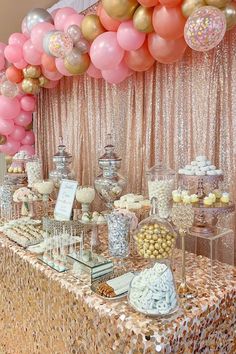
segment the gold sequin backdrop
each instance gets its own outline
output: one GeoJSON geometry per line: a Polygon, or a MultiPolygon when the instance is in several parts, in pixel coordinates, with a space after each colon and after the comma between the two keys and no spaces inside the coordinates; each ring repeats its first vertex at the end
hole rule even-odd
{"type": "Polygon", "coordinates": [[[174,169],[178,169],[199,154],[207,155],[212,162],[224,170],[226,181],[236,197],[236,52],[236,31],[229,31],[220,46],[207,53],[199,53],[188,50],[181,62],[173,65],[155,65],[150,71],[133,75],[120,85],[110,85],[101,80],[95,80],[85,76],[73,78],[66,78],[61,81],[59,88],[52,90],[41,90],[38,101],[38,112],[35,121],[38,153],[43,157],[45,173],[52,168],[52,156],[55,152],[61,134],[69,150],[73,155],[73,167],[80,184],[91,184],[99,171],[97,160],[103,153],[103,148],[107,141],[107,134],[111,132],[113,143],[123,160],[121,173],[128,178],[128,192],[143,192],[146,187],[145,170],[161,159],[174,169]]]}

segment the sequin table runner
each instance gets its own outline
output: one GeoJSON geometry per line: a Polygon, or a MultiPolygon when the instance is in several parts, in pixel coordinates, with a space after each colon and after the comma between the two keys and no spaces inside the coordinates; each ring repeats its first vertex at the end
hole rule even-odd
{"type": "MultiPolygon", "coordinates": [[[[235,329],[236,325],[236,268],[220,263],[214,265],[213,273],[214,279],[210,276],[209,259],[188,254],[187,260],[188,278],[194,286],[198,288],[198,298],[181,302],[180,311],[170,318],[149,318],[134,311],[125,300],[118,302],[103,301],[92,293],[88,284],[88,279],[85,275],[80,279],[75,279],[71,273],[59,274],[37,260],[36,256],[24,250],[1,235],[0,240],[0,272],[1,276],[0,285],[0,352],[6,354],[104,354],[179,353],[228,353],[235,353],[236,349],[235,329]]],[[[177,279],[180,269],[180,254],[177,254],[174,263],[175,272],[177,279]]],[[[142,261],[138,259],[130,260],[130,265],[136,269],[142,267],[142,261]]]]}

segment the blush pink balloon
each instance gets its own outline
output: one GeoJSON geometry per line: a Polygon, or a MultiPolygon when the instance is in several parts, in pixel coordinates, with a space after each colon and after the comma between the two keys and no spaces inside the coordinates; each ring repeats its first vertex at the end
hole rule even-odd
{"type": "Polygon", "coordinates": [[[53,17],[54,20],[56,15],[56,14],[58,10],[59,9],[55,9],[51,12],[51,16],[53,17]]]}
{"type": "Polygon", "coordinates": [[[0,70],[3,70],[5,67],[5,63],[6,65],[5,60],[5,59],[3,55],[0,55],[0,70]]]}
{"type": "Polygon", "coordinates": [[[118,29],[117,34],[117,40],[120,46],[121,47],[127,51],[136,50],[142,46],[145,40],[146,35],[143,33],[135,29],[133,25],[133,21],[126,21],[121,23],[118,29]]]}
{"type": "Polygon", "coordinates": [[[11,134],[14,130],[15,125],[14,124],[13,120],[8,120],[1,118],[0,119],[0,134],[7,135],[11,134]]]}
{"type": "Polygon", "coordinates": [[[4,54],[6,58],[10,63],[17,62],[21,60],[23,55],[22,48],[21,46],[17,45],[9,45],[5,47],[4,54]]]}
{"type": "Polygon", "coordinates": [[[24,138],[22,139],[21,144],[26,145],[33,145],[35,142],[35,136],[33,131],[31,130],[32,131],[27,131],[24,138]]]}
{"type": "Polygon", "coordinates": [[[35,111],[36,101],[35,97],[27,95],[23,96],[20,100],[20,103],[22,110],[29,112],[31,112],[35,111]]]}
{"type": "Polygon", "coordinates": [[[0,98],[0,117],[4,118],[5,119],[13,119],[18,116],[18,115],[20,112],[20,103],[17,97],[11,98],[1,95],[0,98]]]}
{"type": "Polygon", "coordinates": [[[66,21],[70,15],[77,14],[77,12],[72,8],[68,7],[64,7],[64,8],[59,9],[56,14],[54,20],[55,27],[57,30],[61,30],[63,31],[65,24],[66,21]]]}
{"type": "Polygon", "coordinates": [[[15,63],[14,64],[15,67],[19,69],[23,69],[29,64],[23,59],[21,59],[21,60],[15,63]]]}
{"type": "Polygon", "coordinates": [[[44,88],[51,89],[55,88],[59,83],[59,79],[58,81],[51,81],[44,86],[44,88]]]}
{"type": "Polygon", "coordinates": [[[30,112],[26,112],[28,111],[21,110],[20,114],[14,119],[15,124],[19,125],[17,126],[27,127],[32,121],[32,113],[30,112]]]}
{"type": "Polygon", "coordinates": [[[17,141],[16,141],[10,137],[9,138],[8,136],[7,141],[4,145],[1,146],[1,151],[6,154],[12,156],[16,154],[19,150],[20,146],[20,143],[17,141]]]}
{"type": "Polygon", "coordinates": [[[24,145],[20,146],[20,147],[18,151],[24,151],[30,156],[34,156],[35,154],[35,150],[34,146],[28,145],[24,145]]]}
{"type": "Polygon", "coordinates": [[[15,125],[14,130],[10,135],[9,137],[16,141],[20,141],[25,138],[26,134],[26,133],[25,129],[21,126],[19,126],[15,125]]]}
{"type": "Polygon", "coordinates": [[[187,47],[187,45],[184,39],[184,37],[174,40],[167,40],[159,36],[155,33],[151,33],[148,37],[148,47],[151,54],[155,59],[162,63],[173,62],[177,60],[182,57],[187,47]]]}
{"type": "Polygon", "coordinates": [[[41,23],[39,23],[35,26],[33,28],[31,32],[31,41],[34,47],[37,48],[38,51],[44,52],[43,43],[44,36],[49,32],[55,29],[55,28],[51,23],[43,22],[41,23]]]}
{"type": "Polygon", "coordinates": [[[82,21],[84,17],[84,15],[79,14],[75,13],[77,14],[73,14],[68,17],[65,22],[64,27],[64,31],[66,32],[68,28],[72,25],[76,25],[80,27],[82,21]]]}
{"type": "Polygon", "coordinates": [[[40,65],[41,63],[41,57],[42,53],[35,49],[34,45],[32,44],[31,40],[27,40],[23,46],[23,54],[24,60],[28,63],[32,65],[40,65]]]}
{"type": "Polygon", "coordinates": [[[90,65],[87,71],[87,73],[90,77],[95,78],[97,79],[102,78],[102,74],[101,71],[94,66],[93,63],[90,63],[90,65]]]}
{"type": "Polygon", "coordinates": [[[124,50],[120,46],[117,40],[117,36],[115,32],[105,32],[97,37],[93,42],[90,49],[90,56],[93,63],[98,69],[103,70],[109,70],[115,67],[120,63],[124,56],[124,50]]]}
{"type": "Polygon", "coordinates": [[[186,22],[186,18],[183,15],[180,6],[172,8],[168,8],[164,6],[157,6],[154,8],[153,15],[153,26],[156,33],[161,37],[168,40],[172,40],[177,39],[183,36],[184,32],[184,27],[186,22]]]}
{"type": "Polygon", "coordinates": [[[18,45],[22,47],[23,45],[28,39],[23,33],[14,33],[11,35],[10,36],[8,41],[9,45],[18,45]]]}
{"type": "Polygon", "coordinates": [[[27,17],[25,17],[22,22],[21,27],[22,33],[28,38],[30,36],[30,32],[28,30],[26,22],[27,21],[26,18],[27,17]]]}
{"type": "Polygon", "coordinates": [[[44,76],[48,79],[53,81],[57,81],[61,79],[63,76],[63,74],[57,71],[53,72],[48,71],[43,68],[42,71],[44,76]]]}
{"type": "Polygon", "coordinates": [[[101,6],[100,12],[99,14],[100,20],[103,26],[106,30],[113,31],[117,31],[121,22],[115,19],[114,19],[108,15],[104,8],[101,6]]]}
{"type": "Polygon", "coordinates": [[[0,42],[0,55],[4,55],[4,51],[7,45],[4,43],[0,42]]]}
{"type": "Polygon", "coordinates": [[[64,60],[60,58],[56,58],[55,60],[55,64],[58,71],[60,73],[64,76],[72,76],[72,74],[65,68],[64,64],[64,60]]]}
{"type": "Polygon", "coordinates": [[[102,73],[103,78],[108,82],[112,84],[118,84],[125,80],[129,75],[130,75],[131,71],[125,63],[123,60],[120,64],[119,64],[114,68],[110,70],[103,70],[102,73]]]}

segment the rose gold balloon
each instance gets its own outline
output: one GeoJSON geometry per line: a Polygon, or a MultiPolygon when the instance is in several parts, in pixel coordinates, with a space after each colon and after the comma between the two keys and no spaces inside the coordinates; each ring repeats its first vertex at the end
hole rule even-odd
{"type": "Polygon", "coordinates": [[[35,94],[39,93],[40,90],[39,81],[38,79],[27,78],[29,79],[24,79],[21,84],[21,85],[23,92],[24,92],[28,94],[35,94]]]}
{"type": "Polygon", "coordinates": [[[146,33],[150,33],[154,31],[153,24],[152,26],[152,21],[153,9],[151,8],[147,8],[140,6],[139,6],[135,12],[133,18],[133,24],[134,26],[138,31],[146,33]]]}
{"type": "Polygon", "coordinates": [[[27,67],[23,69],[24,78],[29,78],[36,79],[40,77],[41,73],[41,67],[39,66],[28,65],[27,67]]]}
{"type": "Polygon", "coordinates": [[[142,47],[134,51],[130,51],[126,52],[124,59],[128,67],[133,70],[136,71],[140,72],[149,70],[152,66],[154,64],[155,60],[151,55],[148,49],[148,45],[146,41],[142,47]]]}
{"type": "Polygon", "coordinates": [[[85,16],[81,23],[81,30],[84,37],[86,39],[89,41],[92,41],[101,34],[106,31],[102,25],[98,16],[94,14],[90,14],[90,15],[85,16]]]}
{"type": "Polygon", "coordinates": [[[207,5],[216,7],[220,9],[225,7],[230,1],[231,0],[205,0],[205,1],[207,5]]]}
{"type": "Polygon", "coordinates": [[[232,3],[229,4],[223,9],[222,10],[226,18],[227,30],[229,30],[233,28],[236,24],[236,4],[232,2],[232,3]]]}
{"type": "Polygon", "coordinates": [[[108,15],[115,19],[122,21],[128,20],[132,18],[135,11],[139,4],[136,0],[102,0],[102,4],[104,8],[108,15]]]}
{"type": "Polygon", "coordinates": [[[182,11],[183,15],[187,18],[197,9],[201,7],[206,5],[205,1],[203,0],[184,0],[182,4],[182,11]]]}
{"type": "Polygon", "coordinates": [[[39,80],[39,83],[40,87],[44,87],[48,84],[50,80],[45,77],[43,76],[44,75],[40,76],[38,80],[39,80]]]}
{"type": "Polygon", "coordinates": [[[65,58],[64,63],[65,67],[71,75],[80,75],[86,72],[90,64],[90,58],[88,54],[80,54],[80,56],[76,58],[78,59],[77,64],[73,65],[68,62],[67,58],[65,58]]]}
{"type": "Polygon", "coordinates": [[[0,145],[4,145],[5,144],[7,140],[6,136],[2,135],[0,135],[0,145]]]}

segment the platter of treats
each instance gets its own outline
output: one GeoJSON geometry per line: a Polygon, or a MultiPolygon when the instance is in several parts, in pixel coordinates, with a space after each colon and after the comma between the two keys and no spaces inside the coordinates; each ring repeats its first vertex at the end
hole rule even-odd
{"type": "Polygon", "coordinates": [[[79,220],[82,224],[91,225],[103,225],[107,223],[106,220],[105,215],[96,211],[95,211],[91,213],[89,212],[84,212],[82,215],[80,220],[79,220]]]}
{"type": "Polygon", "coordinates": [[[116,208],[123,209],[127,209],[131,211],[135,211],[143,209],[150,209],[151,204],[150,203],[149,199],[145,199],[143,195],[142,195],[130,193],[119,197],[121,198],[115,201],[114,202],[114,207],[116,208]]]}
{"type": "Polygon", "coordinates": [[[106,300],[110,300],[112,301],[124,299],[127,296],[131,281],[132,281],[134,277],[134,273],[132,272],[125,273],[113,272],[115,273],[111,273],[92,282],[91,287],[92,292],[101,298],[106,300]]]}
{"type": "Polygon", "coordinates": [[[202,156],[197,156],[195,160],[191,161],[190,164],[187,165],[180,169],[179,169],[178,173],[179,175],[188,176],[198,176],[202,178],[204,177],[202,176],[214,176],[210,178],[214,179],[215,175],[216,176],[222,176],[223,179],[223,171],[212,164],[213,163],[209,160],[208,160],[206,156],[200,155],[202,156]]]}

